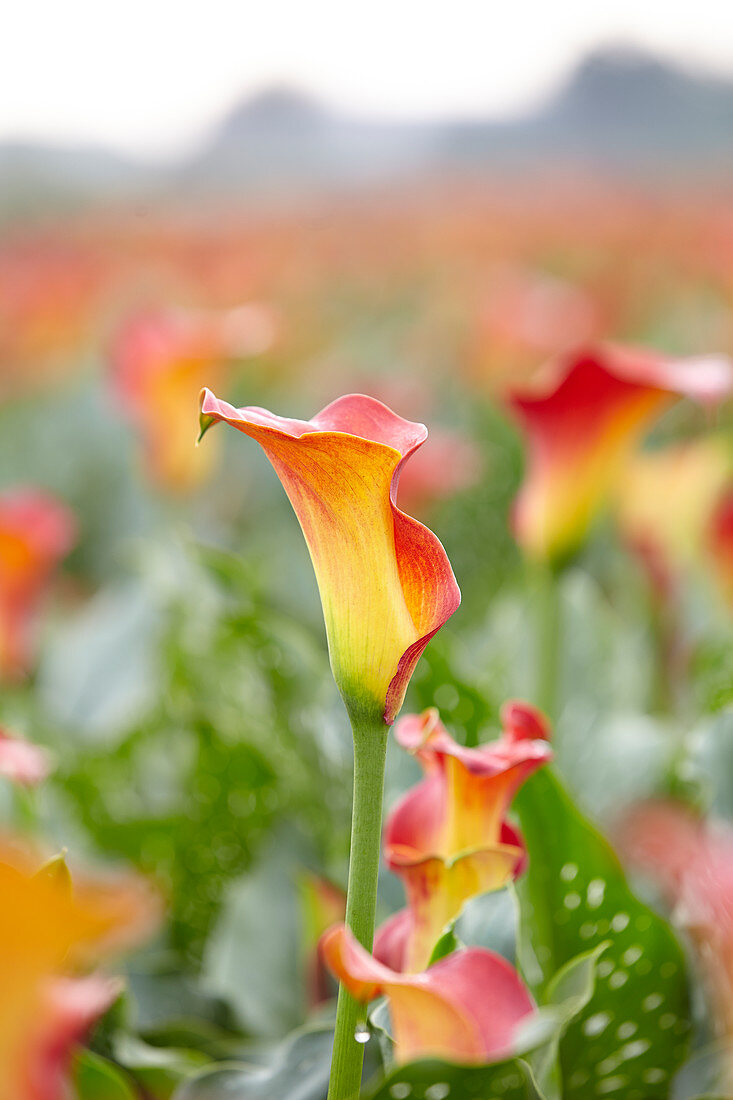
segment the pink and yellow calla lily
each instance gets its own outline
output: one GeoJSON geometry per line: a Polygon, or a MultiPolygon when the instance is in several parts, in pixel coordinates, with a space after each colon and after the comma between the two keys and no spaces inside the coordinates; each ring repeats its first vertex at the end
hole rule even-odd
{"type": "Polygon", "coordinates": [[[403,1063],[420,1058],[439,1058],[458,1063],[483,1064],[503,1060],[514,1052],[518,1030],[535,1012],[535,1003],[513,967],[501,957],[486,949],[471,948],[458,951],[418,974],[400,974],[374,959],[354,938],[345,926],[339,925],[327,932],[323,941],[324,957],[333,972],[357,1000],[366,1003],[384,994],[388,997],[397,1061],[403,1063]]]}
{"type": "Polygon", "coordinates": [[[444,549],[432,532],[400,510],[395,503],[400,471],[413,452],[424,442],[428,432],[423,425],[404,420],[378,401],[358,394],[339,398],[308,421],[288,419],[254,407],[237,409],[204,390],[201,399],[201,432],[217,421],[224,421],[260,443],[278,475],[299,519],[312,559],[322,601],[334,678],[352,715],[379,716],[390,726],[401,705],[410,677],[427,642],[459,605],[460,593],[444,549]]]}
{"type": "Polygon", "coordinates": [[[34,646],[33,632],[43,594],[56,565],[70,550],[74,541],[76,524],[69,510],[49,494],[34,488],[12,490],[0,495],[0,676],[9,680],[21,678],[27,673],[32,662],[34,646]]]}
{"type": "Polygon", "coordinates": [[[389,868],[402,878],[407,896],[408,908],[397,914],[377,932],[375,954],[396,968],[414,972],[425,967],[445,926],[458,916],[465,902],[476,895],[500,888],[521,871],[526,856],[523,839],[505,818],[515,792],[533,771],[552,758],[544,715],[523,703],[508,703],[502,711],[504,733],[499,740],[471,749],[457,744],[444,728],[435,709],[402,718],[394,731],[398,742],[420,760],[427,777],[400,800],[387,819],[384,840],[385,860],[389,868]]]}
{"type": "Polygon", "coordinates": [[[577,549],[598,512],[602,509],[624,464],[648,425],[677,399],[687,396],[707,405],[715,404],[733,392],[733,364],[725,357],[671,360],[642,350],[609,345],[573,352],[549,364],[535,389],[511,394],[510,404],[528,441],[528,469],[514,509],[514,527],[517,540],[531,559],[559,561],[577,549]]]}
{"type": "Polygon", "coordinates": [[[158,905],[146,886],[132,878],[104,881],[72,880],[63,864],[57,861],[38,870],[38,861],[27,849],[6,839],[0,843],[0,968],[2,992],[0,999],[0,1078],[3,1096],[17,1100],[60,1100],[67,1095],[68,1071],[72,1051],[98,1017],[107,1009],[120,990],[117,982],[88,971],[104,953],[134,944],[154,926],[158,905]]]}

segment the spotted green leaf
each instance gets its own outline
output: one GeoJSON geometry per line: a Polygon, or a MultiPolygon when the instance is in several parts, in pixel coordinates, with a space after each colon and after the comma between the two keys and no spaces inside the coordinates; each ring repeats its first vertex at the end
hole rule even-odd
{"type": "Polygon", "coordinates": [[[607,841],[579,812],[557,778],[548,769],[534,775],[515,801],[530,856],[528,871],[518,885],[520,912],[519,960],[526,979],[541,1002],[553,974],[581,951],[609,942],[597,965],[596,988],[585,1009],[562,1038],[559,1051],[563,1100],[586,1100],[590,1097],[630,1100],[666,1100],[670,1081],[686,1055],[690,1032],[688,985],[683,953],[669,925],[631,893],[618,860],[607,841]]]}

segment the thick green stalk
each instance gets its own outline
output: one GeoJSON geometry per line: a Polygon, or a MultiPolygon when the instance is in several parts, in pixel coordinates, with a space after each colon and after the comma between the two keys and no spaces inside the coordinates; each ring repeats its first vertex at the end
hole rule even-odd
{"type": "MultiPolygon", "coordinates": [[[[354,784],[350,860],[347,893],[346,922],[356,938],[367,950],[371,950],[374,932],[380,850],[385,761],[388,729],[381,720],[373,721],[352,718],[354,745],[354,784]]],[[[365,1008],[354,1000],[342,985],[339,990],[332,1062],[328,1100],[350,1100],[357,1097],[360,1089],[365,1045],[356,1041],[355,1035],[365,1015],[365,1008]]]]}

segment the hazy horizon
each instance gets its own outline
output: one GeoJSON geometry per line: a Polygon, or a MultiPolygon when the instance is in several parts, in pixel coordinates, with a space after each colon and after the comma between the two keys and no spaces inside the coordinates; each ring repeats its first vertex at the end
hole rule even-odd
{"type": "Polygon", "coordinates": [[[551,95],[584,56],[610,44],[639,48],[686,67],[733,77],[733,14],[704,1],[696,6],[694,21],[656,1],[639,10],[628,0],[605,12],[589,10],[574,0],[548,12],[522,3],[498,14],[474,0],[425,7],[408,0],[396,9],[379,0],[364,15],[354,8],[344,11],[332,0],[318,0],[305,10],[281,0],[264,8],[217,0],[190,12],[164,0],[150,8],[136,0],[121,8],[101,10],[87,0],[75,0],[57,11],[33,1],[13,13],[0,48],[0,140],[101,145],[124,154],[169,156],[190,147],[243,99],[274,86],[287,87],[348,113],[388,120],[426,120],[461,117],[510,117],[524,112],[551,95]]]}

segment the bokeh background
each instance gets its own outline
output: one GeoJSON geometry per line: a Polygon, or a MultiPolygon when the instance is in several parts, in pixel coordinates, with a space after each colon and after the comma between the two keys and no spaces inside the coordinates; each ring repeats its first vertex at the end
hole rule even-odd
{"type": "MultiPolygon", "coordinates": [[[[276,1037],[303,1020],[311,997],[309,960],[319,921],[314,874],[343,885],[348,849],[351,736],[329,672],[316,586],[300,533],[280,486],[259,449],[234,432],[214,432],[196,449],[198,391],[204,383],[235,404],[260,404],[286,415],[308,417],[342,392],[368,392],[431,429],[430,439],[401,488],[400,504],[439,533],[463,590],[463,606],[425,653],[408,694],[408,710],[437,704],[449,729],[470,744],[488,736],[504,698],[533,694],[535,578],[512,539],[509,511],[523,472],[523,445],[503,397],[553,355],[596,338],[643,344],[673,356],[733,351],[733,16],[702,2],[684,16],[662,4],[622,5],[606,12],[478,4],[371,4],[359,13],[335,4],[90,5],[18,7],[3,32],[0,94],[0,491],[36,486],[66,505],[75,520],[74,546],[48,579],[22,667],[6,668],[1,723],[52,750],[56,770],[35,801],[31,818],[52,848],[68,847],[76,860],[132,863],[155,879],[166,898],[167,919],[157,941],[130,965],[136,1025],[149,1039],[213,1049],[219,1031],[276,1037]]],[[[565,632],[557,765],[581,807],[611,833],[630,803],[652,794],[678,792],[724,816],[733,814],[731,592],[700,543],[689,544],[679,479],[652,490],[663,517],[677,516],[674,596],[660,597],[624,523],[624,500],[603,517],[563,582],[565,632]]],[[[652,446],[730,435],[730,421],[682,404],[656,425],[652,446]]],[[[388,805],[417,772],[393,751],[388,768],[388,805]]],[[[690,475],[692,508],[708,491],[705,469],[690,475]]],[[[384,907],[401,904],[398,887],[384,879],[384,907]]],[[[511,938],[511,916],[497,908],[494,928],[511,938]]]]}

